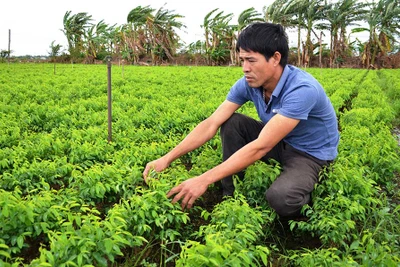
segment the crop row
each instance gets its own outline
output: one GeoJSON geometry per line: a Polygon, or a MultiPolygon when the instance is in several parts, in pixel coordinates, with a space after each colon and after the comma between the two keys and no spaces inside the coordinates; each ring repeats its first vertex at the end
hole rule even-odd
{"type": "Polygon", "coordinates": [[[312,252],[308,251],[295,255],[296,263],[303,266],[311,264],[326,264],[329,257],[332,262],[348,265],[360,264],[364,266],[382,265],[387,266],[396,266],[399,262],[399,246],[398,242],[399,234],[393,225],[398,223],[400,209],[398,205],[388,203],[387,195],[394,191],[385,192],[381,187],[392,187],[396,183],[395,175],[399,170],[399,159],[397,143],[391,132],[391,124],[394,119],[394,111],[390,107],[388,100],[379,84],[377,73],[370,71],[361,83],[355,84],[351,106],[340,115],[341,139],[338,158],[332,167],[332,171],[325,174],[325,178],[315,191],[313,207],[307,207],[304,212],[311,218],[308,222],[293,222],[291,227],[314,234],[318,234],[325,247],[312,252]],[[382,231],[389,231],[382,237],[382,231]]]}
{"type": "MultiPolygon", "coordinates": [[[[237,184],[237,195],[220,203],[209,211],[200,206],[193,211],[183,212],[166,198],[166,192],[178,182],[199,174],[221,162],[221,146],[218,136],[201,148],[178,160],[162,174],[157,174],[149,185],[143,184],[141,173],[146,162],[162,155],[175,145],[201,120],[208,116],[224,98],[232,82],[240,76],[240,68],[191,68],[183,67],[153,68],[125,67],[123,75],[117,67],[113,67],[113,143],[107,143],[107,138],[105,70],[102,66],[63,65],[56,76],[52,75],[52,69],[45,65],[30,65],[29,69],[24,69],[25,65],[9,65],[0,77],[0,86],[6,93],[1,95],[0,149],[0,264],[6,266],[23,264],[31,266],[105,266],[125,260],[127,255],[131,256],[131,266],[143,265],[148,261],[158,261],[160,265],[174,261],[179,266],[194,266],[200,258],[205,266],[231,266],[237,263],[246,266],[263,266],[280,256],[288,264],[307,266],[311,264],[322,265],[327,261],[350,264],[396,264],[399,259],[399,235],[394,226],[400,211],[385,195],[395,193],[394,172],[399,171],[397,145],[391,133],[391,123],[396,117],[386,96],[398,94],[399,75],[389,71],[325,70],[309,69],[325,87],[337,111],[341,130],[340,156],[318,185],[313,196],[313,205],[304,208],[304,213],[310,218],[307,222],[290,221],[291,231],[319,237],[323,248],[311,250],[286,250],[269,241],[277,238],[272,226],[280,219],[268,206],[263,196],[265,189],[281,171],[278,164],[257,163],[247,169],[245,182],[237,184]],[[189,218],[202,220],[197,230],[189,218]],[[389,233],[385,239],[381,233],[384,227],[389,233]],[[33,257],[26,257],[34,249],[33,257]]],[[[245,105],[241,111],[251,116],[256,116],[250,105],[245,105]]]]}

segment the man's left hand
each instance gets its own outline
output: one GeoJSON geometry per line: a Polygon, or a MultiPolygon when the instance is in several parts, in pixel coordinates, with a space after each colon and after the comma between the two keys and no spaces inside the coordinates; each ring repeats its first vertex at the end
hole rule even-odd
{"type": "Polygon", "coordinates": [[[185,181],[170,190],[167,194],[168,198],[175,195],[171,203],[175,203],[182,199],[181,204],[182,210],[193,208],[192,207],[196,199],[197,199],[204,194],[208,187],[208,184],[199,176],[192,178],[185,181]]]}

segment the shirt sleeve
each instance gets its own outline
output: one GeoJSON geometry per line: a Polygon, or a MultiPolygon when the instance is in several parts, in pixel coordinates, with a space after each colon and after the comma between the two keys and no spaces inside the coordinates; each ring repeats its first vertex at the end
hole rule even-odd
{"type": "Polygon", "coordinates": [[[231,88],[228,94],[226,99],[231,102],[241,105],[245,104],[246,102],[250,100],[248,93],[247,86],[244,76],[243,78],[239,79],[231,88]]]}
{"type": "Polygon", "coordinates": [[[309,84],[300,85],[296,88],[283,97],[282,101],[282,105],[278,113],[284,116],[295,119],[303,120],[307,120],[311,110],[316,104],[318,97],[319,92],[315,87],[309,84]]]}

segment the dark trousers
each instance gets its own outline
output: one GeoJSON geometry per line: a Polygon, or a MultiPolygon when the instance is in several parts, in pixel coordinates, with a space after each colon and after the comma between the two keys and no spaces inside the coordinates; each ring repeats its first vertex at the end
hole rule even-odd
{"type": "MultiPolygon", "coordinates": [[[[260,159],[265,162],[272,158],[279,162],[282,166],[282,171],[279,176],[265,192],[266,199],[271,207],[281,216],[295,216],[300,215],[301,207],[311,201],[311,193],[315,185],[318,181],[319,174],[322,168],[330,163],[327,161],[318,159],[304,152],[300,151],[282,141],[281,140],[273,149],[260,159]]],[[[223,151],[223,160],[225,161],[238,150],[250,142],[256,139],[265,124],[242,114],[234,113],[221,127],[220,131],[223,151]]],[[[221,180],[222,187],[224,195],[233,195],[234,187],[232,175],[221,180]]],[[[237,174],[241,180],[244,178],[244,171],[237,174]]]]}

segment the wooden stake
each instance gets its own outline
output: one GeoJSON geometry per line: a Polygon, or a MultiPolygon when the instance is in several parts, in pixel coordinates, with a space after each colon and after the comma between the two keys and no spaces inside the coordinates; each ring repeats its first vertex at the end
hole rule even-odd
{"type": "Polygon", "coordinates": [[[11,51],[10,47],[11,41],[11,29],[9,29],[9,34],[8,49],[8,64],[10,61],[10,57],[11,51]]]}
{"type": "Polygon", "coordinates": [[[108,141],[109,143],[112,142],[112,106],[111,95],[112,97],[111,90],[111,57],[107,57],[107,61],[108,77],[108,141]]]}

